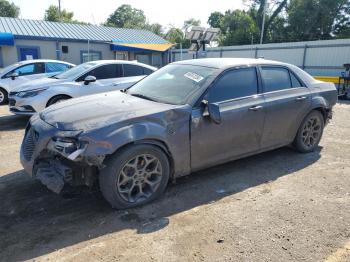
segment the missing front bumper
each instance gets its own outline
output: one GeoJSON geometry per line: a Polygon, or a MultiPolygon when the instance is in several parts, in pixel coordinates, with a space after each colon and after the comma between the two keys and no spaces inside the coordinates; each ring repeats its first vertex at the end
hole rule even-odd
{"type": "Polygon", "coordinates": [[[61,159],[46,159],[44,160],[38,161],[34,168],[34,176],[44,184],[47,188],[56,193],[59,194],[62,190],[65,184],[68,184],[72,186],[83,186],[81,185],[92,187],[95,182],[97,178],[97,169],[96,167],[80,165],[69,161],[65,161],[61,159]]]}

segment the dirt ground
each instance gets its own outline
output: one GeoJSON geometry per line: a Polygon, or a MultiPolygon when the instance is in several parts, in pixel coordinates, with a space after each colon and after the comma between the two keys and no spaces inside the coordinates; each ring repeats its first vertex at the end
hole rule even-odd
{"type": "Polygon", "coordinates": [[[112,210],[106,203],[99,192],[84,191],[77,194],[56,195],[24,173],[19,162],[19,148],[28,118],[10,115],[4,105],[0,110],[0,261],[26,260],[45,261],[51,260],[58,261],[350,261],[350,103],[341,103],[336,106],[332,121],[326,129],[318,151],[310,154],[299,154],[288,147],[233,162],[179,179],[176,185],[170,185],[161,199],[147,206],[126,211],[112,210]]]}

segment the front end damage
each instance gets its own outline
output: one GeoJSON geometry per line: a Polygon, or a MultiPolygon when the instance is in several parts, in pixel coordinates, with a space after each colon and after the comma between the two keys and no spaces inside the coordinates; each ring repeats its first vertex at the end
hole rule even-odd
{"type": "Polygon", "coordinates": [[[87,186],[92,187],[97,179],[98,171],[102,166],[104,156],[99,155],[93,156],[86,156],[85,154],[88,143],[80,141],[77,138],[80,132],[60,131],[44,122],[38,118],[33,118],[26,129],[25,135],[21,147],[21,161],[27,173],[39,180],[52,191],[60,194],[65,184],[75,187],[78,186],[87,186]]]}
{"type": "Polygon", "coordinates": [[[56,193],[60,193],[62,190],[65,184],[67,184],[73,187],[80,186],[87,186],[92,187],[96,180],[98,172],[98,167],[89,165],[83,161],[79,161],[75,162],[66,158],[59,154],[54,152],[47,151],[42,153],[36,161],[33,167],[33,176],[39,180],[51,190],[56,193]]]}

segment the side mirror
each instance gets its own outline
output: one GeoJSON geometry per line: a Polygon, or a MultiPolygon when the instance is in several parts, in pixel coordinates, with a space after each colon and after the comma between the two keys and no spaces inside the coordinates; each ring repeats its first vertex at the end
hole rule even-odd
{"type": "Polygon", "coordinates": [[[221,122],[221,116],[220,109],[218,105],[214,103],[210,103],[206,100],[204,100],[203,99],[202,104],[204,104],[206,108],[205,107],[204,116],[206,113],[206,111],[212,121],[216,124],[220,124],[221,122]]]}
{"type": "Polygon", "coordinates": [[[15,72],[10,75],[10,76],[12,80],[15,80],[19,75],[19,74],[15,72]]]}
{"type": "Polygon", "coordinates": [[[94,82],[96,81],[96,77],[94,76],[88,75],[84,80],[84,85],[88,85],[89,83],[94,82]]]}

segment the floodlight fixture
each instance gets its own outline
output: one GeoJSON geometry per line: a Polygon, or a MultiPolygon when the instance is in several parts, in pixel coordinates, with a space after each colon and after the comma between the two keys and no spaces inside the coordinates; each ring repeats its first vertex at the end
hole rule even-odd
{"type": "Polygon", "coordinates": [[[220,29],[216,28],[207,28],[196,26],[192,26],[188,28],[188,30],[185,35],[186,39],[191,41],[191,45],[188,51],[190,53],[196,53],[198,56],[197,52],[202,49],[204,53],[205,51],[205,45],[210,43],[212,41],[216,40],[217,35],[220,31],[220,29]]]}
{"type": "Polygon", "coordinates": [[[190,31],[186,32],[186,36],[185,34],[186,39],[193,41],[199,41],[201,40],[203,35],[205,31],[205,28],[203,27],[196,26],[192,26],[190,29],[190,31]]]}
{"type": "Polygon", "coordinates": [[[216,40],[216,38],[218,34],[220,31],[220,29],[216,28],[208,28],[204,33],[202,39],[203,42],[208,43],[212,41],[216,40]]]}

